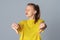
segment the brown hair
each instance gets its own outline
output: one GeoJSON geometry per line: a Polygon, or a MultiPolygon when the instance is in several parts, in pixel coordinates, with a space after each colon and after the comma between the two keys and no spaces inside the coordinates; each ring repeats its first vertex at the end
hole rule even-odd
{"type": "Polygon", "coordinates": [[[40,17],[40,10],[39,5],[37,5],[33,3],[29,3],[26,5],[32,5],[36,11],[37,11],[35,15],[34,14],[35,22],[33,23],[36,23],[40,17]]]}

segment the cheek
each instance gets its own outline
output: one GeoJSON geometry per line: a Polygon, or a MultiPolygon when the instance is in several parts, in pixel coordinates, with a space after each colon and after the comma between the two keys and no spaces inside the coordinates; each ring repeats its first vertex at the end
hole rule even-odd
{"type": "Polygon", "coordinates": [[[28,13],[29,16],[33,15],[33,13],[34,12],[30,11],[28,13]]]}
{"type": "Polygon", "coordinates": [[[32,15],[32,12],[30,11],[25,11],[25,14],[28,15],[32,15]]]}

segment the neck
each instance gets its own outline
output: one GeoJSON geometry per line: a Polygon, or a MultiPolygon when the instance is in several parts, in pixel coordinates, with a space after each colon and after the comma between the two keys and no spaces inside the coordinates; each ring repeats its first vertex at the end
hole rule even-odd
{"type": "Polygon", "coordinates": [[[29,16],[29,20],[34,19],[34,16],[31,16],[30,18],[29,16]]]}

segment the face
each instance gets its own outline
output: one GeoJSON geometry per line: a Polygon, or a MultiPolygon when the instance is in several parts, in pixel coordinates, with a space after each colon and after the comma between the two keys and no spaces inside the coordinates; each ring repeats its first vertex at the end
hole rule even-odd
{"type": "Polygon", "coordinates": [[[28,5],[25,10],[25,13],[28,18],[33,16],[37,13],[36,12],[33,6],[32,5],[28,5]]]}

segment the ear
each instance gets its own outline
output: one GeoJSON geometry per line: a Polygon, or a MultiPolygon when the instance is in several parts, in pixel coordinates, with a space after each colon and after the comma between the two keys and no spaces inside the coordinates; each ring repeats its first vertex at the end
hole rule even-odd
{"type": "Polygon", "coordinates": [[[38,11],[33,12],[36,14],[37,12],[38,11]]]}

